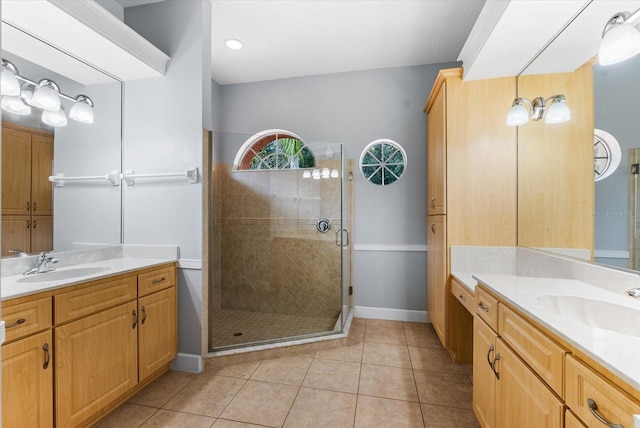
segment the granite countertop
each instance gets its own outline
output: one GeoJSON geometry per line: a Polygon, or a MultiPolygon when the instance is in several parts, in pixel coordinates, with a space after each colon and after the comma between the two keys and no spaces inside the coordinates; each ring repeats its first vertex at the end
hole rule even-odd
{"type": "Polygon", "coordinates": [[[120,257],[61,267],[51,272],[39,274],[6,276],[1,278],[1,301],[60,288],[88,281],[95,280],[164,264],[177,261],[175,259],[126,257],[120,257]]]}
{"type": "Polygon", "coordinates": [[[583,352],[633,387],[640,390],[640,300],[574,279],[562,279],[494,274],[476,274],[473,278],[524,314],[562,339],[568,344],[583,352]]]}

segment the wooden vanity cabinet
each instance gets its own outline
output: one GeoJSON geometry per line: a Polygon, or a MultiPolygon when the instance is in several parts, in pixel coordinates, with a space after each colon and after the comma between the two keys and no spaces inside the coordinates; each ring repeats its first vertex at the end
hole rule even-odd
{"type": "Polygon", "coordinates": [[[450,309],[452,304],[460,304],[450,293],[450,249],[452,245],[516,246],[516,129],[505,125],[505,105],[510,106],[516,95],[516,81],[515,77],[473,81],[462,81],[462,68],[440,70],[424,109],[427,114],[427,178],[428,228],[436,221],[444,227],[439,240],[442,247],[431,247],[432,232],[428,229],[428,281],[427,301],[428,315],[445,346],[456,362],[470,362],[472,358],[472,317],[465,310],[450,309]],[[491,99],[491,104],[477,101],[491,99]],[[430,274],[435,270],[439,275],[430,274]],[[435,250],[437,255],[430,254],[435,250]]]}

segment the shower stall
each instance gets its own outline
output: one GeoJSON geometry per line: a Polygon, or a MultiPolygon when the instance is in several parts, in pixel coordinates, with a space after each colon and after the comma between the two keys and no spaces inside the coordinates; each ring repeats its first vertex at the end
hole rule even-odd
{"type": "MultiPolygon", "coordinates": [[[[214,157],[213,180],[213,195],[211,275],[209,298],[209,332],[210,350],[215,351],[334,334],[342,331],[348,314],[352,254],[350,238],[353,176],[341,143],[305,142],[307,161],[278,161],[278,148],[269,152],[269,159],[253,159],[253,169],[240,168],[241,161],[231,162],[228,156],[214,157]]],[[[226,134],[215,138],[226,147],[238,147],[238,141],[249,141],[248,136],[226,134]]],[[[248,149],[252,157],[258,149],[248,149]]]]}

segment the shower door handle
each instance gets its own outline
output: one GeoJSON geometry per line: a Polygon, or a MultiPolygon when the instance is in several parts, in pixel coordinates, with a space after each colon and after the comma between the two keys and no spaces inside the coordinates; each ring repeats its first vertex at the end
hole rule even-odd
{"type": "Polygon", "coordinates": [[[347,247],[349,244],[349,234],[347,230],[345,229],[340,229],[336,231],[335,240],[337,246],[342,247],[347,247]],[[342,240],[343,234],[343,233],[346,234],[346,241],[342,240]]]}

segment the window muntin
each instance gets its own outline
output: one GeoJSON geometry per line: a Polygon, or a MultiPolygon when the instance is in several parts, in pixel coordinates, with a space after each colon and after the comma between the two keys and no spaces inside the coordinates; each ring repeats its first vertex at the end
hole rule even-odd
{"type": "Polygon", "coordinates": [[[288,131],[282,130],[267,130],[250,137],[239,150],[234,163],[234,170],[269,170],[298,169],[315,168],[315,159],[313,153],[299,136],[288,131]]]}
{"type": "Polygon", "coordinates": [[[393,183],[399,179],[405,171],[407,166],[407,158],[406,153],[402,147],[395,141],[387,139],[379,139],[368,144],[363,151],[360,158],[360,169],[364,177],[369,181],[378,185],[388,185],[393,183]]]}

